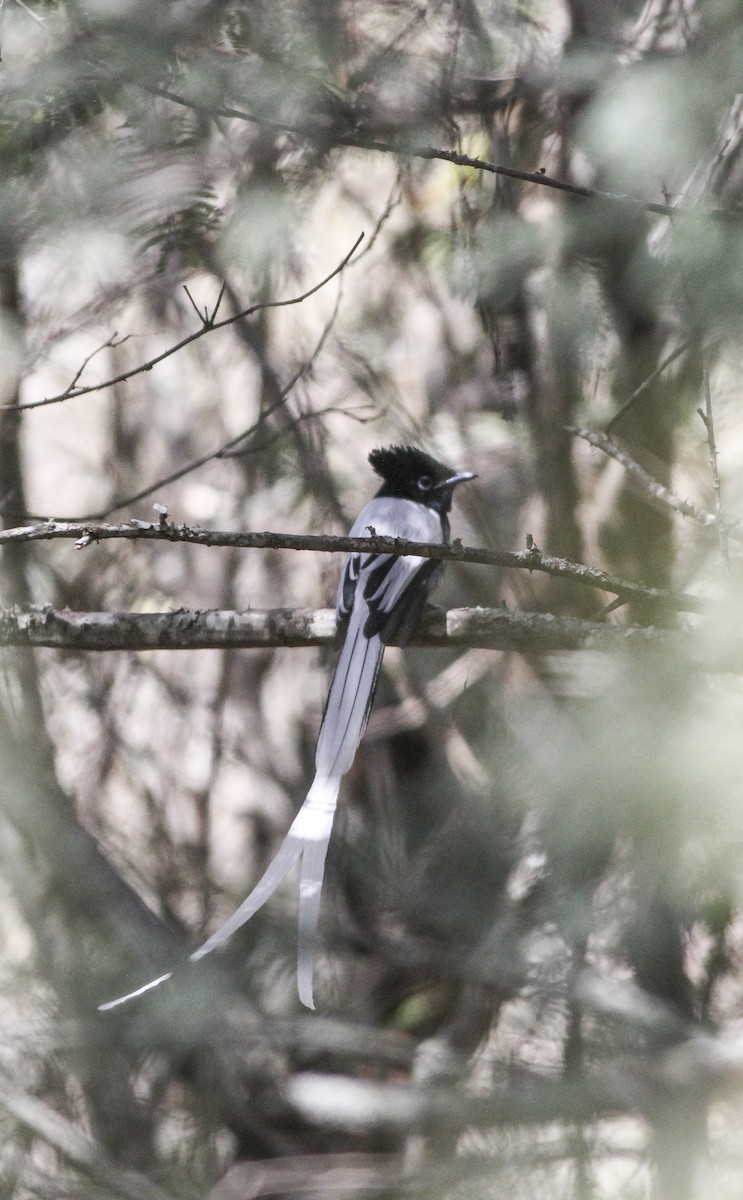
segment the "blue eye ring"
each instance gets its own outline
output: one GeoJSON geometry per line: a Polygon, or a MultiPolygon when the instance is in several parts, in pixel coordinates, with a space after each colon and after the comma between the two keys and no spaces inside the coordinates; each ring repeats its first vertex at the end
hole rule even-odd
{"type": "Polygon", "coordinates": [[[425,492],[431,490],[433,483],[433,479],[428,475],[421,475],[417,481],[417,487],[419,491],[425,492]]]}

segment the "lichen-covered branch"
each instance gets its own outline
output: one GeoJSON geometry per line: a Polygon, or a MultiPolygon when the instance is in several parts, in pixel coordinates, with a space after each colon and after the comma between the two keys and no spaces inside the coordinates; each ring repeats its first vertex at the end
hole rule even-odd
{"type": "MultiPolygon", "coordinates": [[[[82,612],[30,606],[0,610],[0,645],[25,645],[84,651],[135,651],[159,649],[180,650],[227,648],[306,647],[331,644],[335,636],[335,613],[333,609],[283,609],[236,611],[180,609],[161,613],[115,612],[82,612]]],[[[539,613],[486,608],[454,608],[447,611],[432,608],[425,616],[411,644],[435,647],[468,647],[536,654],[565,650],[614,648],[624,646],[661,647],[701,667],[732,672],[743,672],[743,640],[726,642],[724,655],[715,655],[696,631],[662,629],[651,626],[626,626],[539,613]]]]}

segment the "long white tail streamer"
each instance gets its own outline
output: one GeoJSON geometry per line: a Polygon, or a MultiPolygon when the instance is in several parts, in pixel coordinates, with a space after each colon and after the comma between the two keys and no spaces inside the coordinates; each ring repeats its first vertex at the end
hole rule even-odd
{"type": "MultiPolygon", "coordinates": [[[[369,612],[364,603],[354,607],[331,686],[316,749],[316,774],[312,785],[279,849],[256,886],[230,917],[189,957],[189,961],[198,961],[224,942],[252,917],[273,895],[300,858],[302,859],[299,893],[298,951],[298,988],[300,1000],[309,1008],[314,1008],[313,973],[325,862],[342,778],[351,765],[366,725],[384,648],[379,636],[365,638],[362,627],[369,612]]],[[[99,1006],[99,1011],[108,1011],[144,994],[172,977],[169,972],[131,992],[99,1006]]]]}
{"type": "MultiPolygon", "coordinates": [[[[437,577],[428,560],[412,555],[402,557],[369,553],[349,555],[339,587],[337,605],[340,623],[346,625],[344,641],[332,682],[316,748],[314,781],[279,850],[250,894],[225,922],[188,959],[197,962],[230,937],[268,901],[301,858],[298,934],[298,991],[302,1003],[313,1009],[313,972],[324,870],[341,781],[352,763],[367,722],[384,650],[382,636],[370,629],[384,628],[387,621],[387,634],[407,628],[406,616],[417,616],[437,577]]],[[[375,497],[363,510],[350,531],[350,536],[368,536],[370,532],[427,543],[448,537],[448,525],[434,508],[404,498],[375,497]]],[[[107,1011],[142,995],[172,977],[170,971],[131,992],[99,1006],[100,1011],[107,1011]]],[[[473,476],[466,472],[443,480],[438,486],[452,486],[473,476]]],[[[446,471],[432,460],[427,460],[435,470],[446,471]]]]}

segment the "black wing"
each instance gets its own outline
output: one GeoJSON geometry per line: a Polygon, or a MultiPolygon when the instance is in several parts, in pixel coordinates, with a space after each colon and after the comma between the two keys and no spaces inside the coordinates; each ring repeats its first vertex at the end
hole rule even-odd
{"type": "Polygon", "coordinates": [[[415,630],[430,595],[438,582],[443,569],[443,563],[433,559],[413,560],[417,568],[411,572],[410,560],[390,555],[383,555],[369,568],[363,595],[370,610],[364,628],[364,634],[368,637],[378,634],[385,645],[405,646],[415,630]]]}
{"type": "Polygon", "coordinates": [[[375,555],[363,555],[356,553],[348,556],[338,590],[336,603],[337,617],[336,640],[336,649],[340,646],[345,638],[348,628],[349,620],[354,601],[356,588],[362,566],[362,559],[366,562],[376,557],[375,555]]]}

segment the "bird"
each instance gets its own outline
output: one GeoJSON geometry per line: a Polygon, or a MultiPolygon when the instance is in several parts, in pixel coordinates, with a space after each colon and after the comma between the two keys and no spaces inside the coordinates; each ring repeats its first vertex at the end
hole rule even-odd
{"type": "MultiPolygon", "coordinates": [[[[317,739],[314,780],[278,851],[256,885],[235,911],[188,959],[193,963],[212,952],[252,917],[275,892],[300,858],[297,979],[299,999],[307,1008],[314,1009],[313,976],[324,869],[342,779],[351,766],[368,721],[385,646],[407,644],[444,569],[442,560],[375,551],[351,553],[346,557],[336,596],[337,638],[341,647],[317,739]]],[[[450,535],[449,515],[455,487],[476,477],[473,472],[452,470],[421,449],[406,444],[374,449],[367,458],[382,484],[351,527],[349,537],[383,536],[427,543],[447,543],[450,535]]],[[[135,998],[173,977],[169,971],[134,991],[98,1006],[104,1012],[135,998]]]]}

